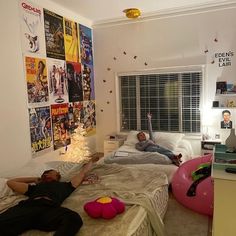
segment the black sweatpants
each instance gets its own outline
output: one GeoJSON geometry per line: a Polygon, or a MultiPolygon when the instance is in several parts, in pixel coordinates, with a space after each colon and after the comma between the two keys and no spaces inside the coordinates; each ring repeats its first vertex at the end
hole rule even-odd
{"type": "Polygon", "coordinates": [[[49,200],[41,199],[36,200],[30,200],[22,201],[17,205],[0,214],[0,232],[2,236],[17,236],[25,231],[32,229],[35,229],[43,231],[56,231],[54,235],[57,236],[74,236],[78,232],[81,227],[83,223],[81,218],[79,214],[67,208],[59,206],[54,206],[49,200]]]}

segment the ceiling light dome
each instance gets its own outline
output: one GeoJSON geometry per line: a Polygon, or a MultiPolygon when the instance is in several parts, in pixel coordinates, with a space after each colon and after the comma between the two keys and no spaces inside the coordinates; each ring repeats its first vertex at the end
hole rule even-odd
{"type": "Polygon", "coordinates": [[[135,8],[131,8],[127,9],[123,10],[123,11],[126,15],[127,18],[131,18],[132,19],[137,18],[141,15],[141,11],[139,9],[135,8]]]}

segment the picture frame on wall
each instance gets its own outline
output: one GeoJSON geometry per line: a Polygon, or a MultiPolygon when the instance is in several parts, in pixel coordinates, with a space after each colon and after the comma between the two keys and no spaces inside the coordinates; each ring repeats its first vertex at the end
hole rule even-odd
{"type": "Polygon", "coordinates": [[[217,82],[216,83],[216,94],[223,94],[227,92],[227,82],[225,81],[219,81],[217,82]]]}

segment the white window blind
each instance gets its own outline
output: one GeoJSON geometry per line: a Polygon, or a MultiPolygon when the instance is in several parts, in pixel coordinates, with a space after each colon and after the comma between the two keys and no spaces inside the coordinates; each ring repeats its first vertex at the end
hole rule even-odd
{"type": "Polygon", "coordinates": [[[202,71],[197,71],[195,72],[189,72],[157,74],[122,76],[119,77],[120,82],[121,110],[121,131],[134,130],[147,130],[147,120],[146,115],[149,111],[152,115],[152,120],[153,130],[174,132],[195,133],[200,133],[200,104],[202,80],[202,71]]]}

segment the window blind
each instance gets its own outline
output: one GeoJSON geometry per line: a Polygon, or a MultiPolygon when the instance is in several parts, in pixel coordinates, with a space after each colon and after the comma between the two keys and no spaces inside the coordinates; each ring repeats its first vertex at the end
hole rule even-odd
{"type": "Polygon", "coordinates": [[[153,130],[162,131],[192,133],[200,133],[200,104],[202,81],[202,71],[197,71],[195,72],[180,72],[176,73],[154,74],[123,76],[119,77],[120,81],[121,111],[121,131],[134,130],[147,130],[147,114],[149,111],[152,115],[152,120],[153,130]]]}

